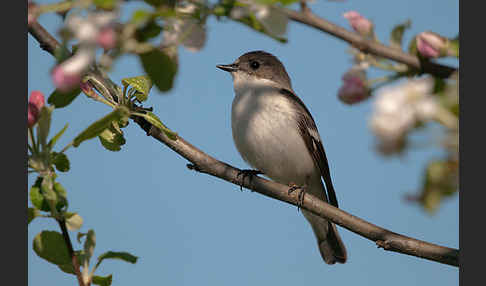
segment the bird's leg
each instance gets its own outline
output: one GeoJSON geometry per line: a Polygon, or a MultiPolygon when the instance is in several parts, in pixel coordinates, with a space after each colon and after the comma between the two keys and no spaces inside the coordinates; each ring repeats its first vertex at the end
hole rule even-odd
{"type": "Polygon", "coordinates": [[[241,175],[242,177],[240,181],[240,190],[243,191],[243,184],[246,177],[249,177],[250,179],[250,183],[253,176],[256,175],[262,174],[264,173],[258,170],[248,169],[244,169],[239,171],[236,177],[238,181],[238,179],[241,175]]]}
{"type": "Polygon", "coordinates": [[[297,204],[298,210],[299,212],[300,208],[303,204],[304,198],[306,191],[306,186],[299,186],[291,182],[289,185],[290,189],[289,187],[288,193],[289,195],[294,191],[299,189],[300,191],[300,193],[298,195],[298,199],[297,204]]]}

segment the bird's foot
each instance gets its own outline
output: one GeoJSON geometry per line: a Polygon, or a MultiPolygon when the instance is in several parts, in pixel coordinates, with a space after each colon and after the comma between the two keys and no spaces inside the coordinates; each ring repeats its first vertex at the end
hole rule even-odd
{"type": "Polygon", "coordinates": [[[250,184],[251,182],[252,176],[262,174],[264,173],[258,170],[249,169],[245,169],[239,171],[236,177],[238,179],[241,175],[240,186],[240,190],[243,191],[243,185],[245,178],[249,177],[250,179],[250,184]]]}
{"type": "Polygon", "coordinates": [[[288,194],[290,195],[293,192],[297,190],[301,190],[300,191],[298,195],[298,199],[297,203],[298,211],[300,211],[300,208],[303,204],[304,198],[306,191],[306,186],[299,186],[293,183],[290,183],[289,186],[288,194]]]}

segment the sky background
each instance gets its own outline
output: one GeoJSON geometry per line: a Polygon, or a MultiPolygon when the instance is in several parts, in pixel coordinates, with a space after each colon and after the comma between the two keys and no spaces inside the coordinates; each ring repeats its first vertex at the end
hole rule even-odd
{"type": "MultiPolygon", "coordinates": [[[[108,250],[130,252],[140,258],[135,265],[115,260],[106,260],[97,271],[98,276],[113,273],[113,285],[408,285],[459,285],[458,268],[378,249],[374,243],[338,226],[350,258],[345,265],[327,265],[322,261],[311,228],[295,207],[246,190],[240,192],[239,187],[219,179],[191,171],[186,168],[187,161],[145,133],[133,121],[124,131],[127,142],[120,152],[109,152],[95,138],[67,151],[71,164],[71,172],[59,174],[58,179],[68,191],[69,210],[78,212],[84,219],[83,232],[94,228],[97,240],[94,258],[108,250]]],[[[393,231],[431,242],[455,248],[459,248],[459,229],[458,196],[445,201],[434,216],[427,214],[417,205],[405,203],[404,194],[417,192],[421,185],[423,168],[430,159],[439,158],[443,153],[431,144],[410,150],[404,157],[383,158],[373,150],[374,138],[368,127],[373,99],[354,106],[346,106],[336,98],[342,75],[352,65],[347,43],[297,23],[288,23],[288,44],[281,44],[238,23],[219,22],[212,16],[207,22],[208,38],[205,46],[198,54],[179,48],[179,70],[173,90],[163,94],[153,88],[146,106],[153,106],[156,113],[166,125],[206,153],[239,168],[248,168],[234,146],[231,135],[230,110],[234,95],[231,77],[214,66],[232,62],[243,53],[254,50],[265,50],[278,56],[285,66],[292,80],[293,88],[312,113],[323,140],[340,206],[345,211],[393,231]]],[[[455,37],[459,30],[458,1],[447,0],[421,1],[348,1],[342,2],[317,1],[310,6],[316,14],[344,27],[350,28],[342,14],[349,10],[356,10],[373,21],[378,38],[386,43],[393,26],[410,18],[413,26],[405,35],[404,41],[407,45],[413,35],[425,30],[430,30],[448,37],[455,37]]],[[[109,108],[80,95],[69,107],[54,111],[51,132],[56,132],[69,122],[69,127],[57,145],[59,150],[92,122],[110,112],[109,108]]],[[[28,226],[28,285],[75,285],[77,279],[38,257],[32,249],[33,236],[45,229],[60,231],[54,220],[37,218],[28,226]]],[[[28,91],[39,90],[48,95],[54,90],[48,71],[55,65],[54,58],[40,49],[37,42],[28,35],[28,91]]],[[[136,57],[129,55],[118,60],[109,75],[118,84],[122,78],[144,74],[136,57]]],[[[62,21],[53,14],[42,16],[39,20],[52,34],[62,21]]],[[[129,2],[124,17],[145,4],[129,2]]],[[[75,250],[82,247],[75,239],[76,233],[70,232],[75,250]]],[[[429,140],[422,131],[413,137],[420,141],[429,140]]],[[[29,189],[35,179],[35,175],[28,175],[29,189]]],[[[380,75],[372,71],[371,77],[380,75]]]]}

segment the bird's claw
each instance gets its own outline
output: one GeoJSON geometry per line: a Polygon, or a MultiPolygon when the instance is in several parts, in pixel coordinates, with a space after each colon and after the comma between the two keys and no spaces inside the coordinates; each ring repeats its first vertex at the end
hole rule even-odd
{"type": "Polygon", "coordinates": [[[255,175],[263,174],[264,173],[258,170],[249,169],[245,169],[239,171],[236,177],[238,181],[238,179],[241,175],[242,177],[240,181],[240,190],[243,191],[243,184],[246,177],[249,177],[251,182],[252,177],[255,175]]]}
{"type": "Polygon", "coordinates": [[[299,186],[293,183],[292,183],[290,184],[289,185],[290,189],[289,187],[288,193],[289,195],[296,190],[300,190],[298,197],[297,203],[298,211],[300,211],[300,207],[303,206],[304,197],[306,192],[305,186],[299,186]]]}

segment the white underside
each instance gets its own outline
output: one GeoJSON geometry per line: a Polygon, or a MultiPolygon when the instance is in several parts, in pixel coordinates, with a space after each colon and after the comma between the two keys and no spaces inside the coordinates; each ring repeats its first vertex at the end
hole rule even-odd
{"type": "Polygon", "coordinates": [[[240,80],[236,77],[234,82],[236,95],[232,105],[232,133],[235,144],[243,159],[254,168],[261,171],[272,180],[285,184],[310,185],[316,186],[317,195],[323,196],[320,175],[316,168],[298,129],[295,112],[289,99],[279,93],[277,88],[271,86],[273,82],[261,79],[255,80],[240,80]]]}

